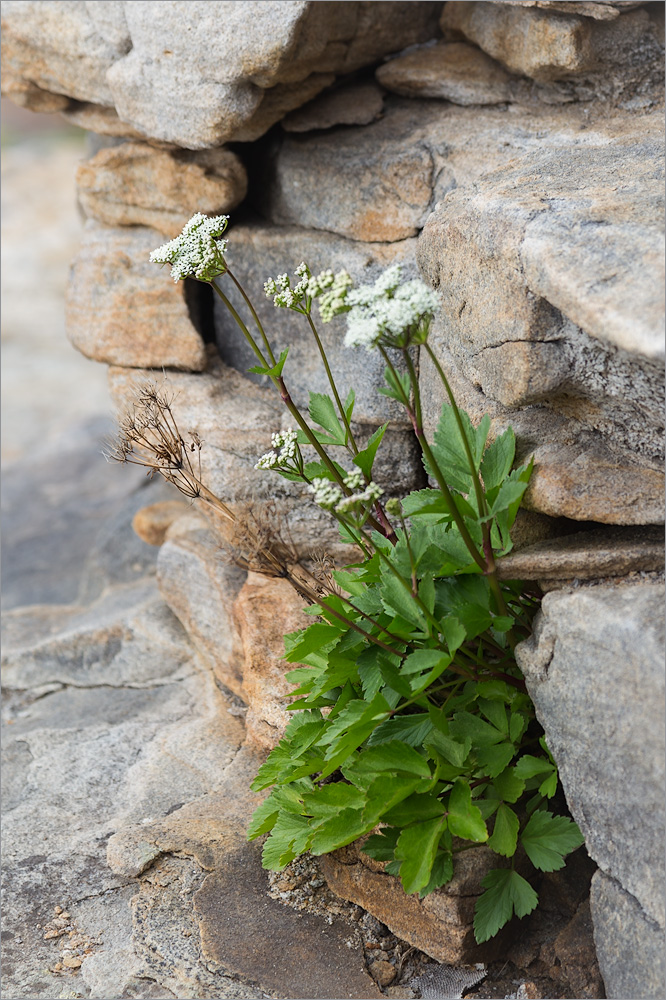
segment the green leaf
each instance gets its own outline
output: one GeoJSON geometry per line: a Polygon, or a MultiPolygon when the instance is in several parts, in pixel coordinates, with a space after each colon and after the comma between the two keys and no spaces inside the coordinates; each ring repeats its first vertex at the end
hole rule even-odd
{"type": "Polygon", "coordinates": [[[419,822],[443,816],[445,812],[444,805],[435,794],[416,791],[383,815],[382,821],[396,827],[404,827],[419,822]]]}
{"type": "Polygon", "coordinates": [[[489,747],[504,740],[505,734],[492,725],[470,712],[463,711],[455,713],[453,720],[448,724],[451,735],[464,739],[468,736],[473,746],[478,747],[489,747]]]}
{"type": "Polygon", "coordinates": [[[423,779],[415,776],[402,777],[387,773],[378,775],[367,785],[367,804],[363,812],[364,818],[367,822],[367,831],[371,830],[389,811],[423,784],[423,779]]]}
{"type": "Polygon", "coordinates": [[[422,888],[419,894],[419,898],[423,898],[431,892],[449,882],[453,876],[453,859],[450,851],[444,851],[440,850],[436,855],[432,868],[430,879],[426,886],[422,888]]]}
{"type": "Polygon", "coordinates": [[[524,755],[516,762],[515,769],[516,776],[525,780],[533,777],[536,775],[551,772],[554,766],[549,759],[530,755],[524,755]]]}
{"type": "Polygon", "coordinates": [[[380,591],[384,606],[388,611],[399,615],[421,630],[425,627],[425,619],[414,598],[403,584],[388,570],[383,570],[380,591]]]}
{"type": "Polygon", "coordinates": [[[346,431],[340,422],[332,399],[327,394],[309,392],[309,412],[312,420],[330,434],[329,443],[344,446],[346,442],[346,431]]]}
{"type": "Polygon", "coordinates": [[[254,373],[276,378],[281,376],[288,354],[289,349],[288,348],[282,351],[276,364],[272,367],[266,367],[259,365],[249,368],[248,371],[254,373]]]}
{"type": "Polygon", "coordinates": [[[496,777],[506,769],[513,759],[516,751],[514,746],[510,743],[502,743],[498,745],[487,746],[479,748],[476,752],[477,763],[481,772],[482,773],[492,778],[496,777]]]}
{"type": "Polygon", "coordinates": [[[355,762],[343,771],[346,777],[356,785],[358,777],[364,774],[378,774],[388,771],[398,774],[412,775],[427,779],[431,779],[431,772],[427,760],[413,748],[405,743],[395,740],[390,743],[386,743],[363,751],[355,762]]]}
{"type": "Polygon", "coordinates": [[[352,417],[354,409],[355,401],[355,392],[353,388],[350,388],[344,403],[343,406],[348,422],[351,422],[352,417]]]}
{"type": "Polygon", "coordinates": [[[518,817],[511,808],[502,801],[497,811],[493,832],[488,840],[488,845],[497,853],[510,858],[516,852],[518,833],[520,824],[518,817]]]}
{"type": "Polygon", "coordinates": [[[401,741],[412,747],[422,746],[431,733],[433,726],[428,714],[418,713],[413,715],[397,716],[379,724],[368,739],[367,743],[369,747],[387,743],[396,740],[401,741]]]}
{"type": "Polygon", "coordinates": [[[362,847],[363,852],[376,860],[384,862],[394,860],[394,852],[400,830],[394,827],[384,827],[376,834],[369,837],[362,847]]]}
{"type": "Polygon", "coordinates": [[[254,811],[247,832],[247,839],[252,840],[271,830],[275,824],[280,810],[280,806],[270,794],[254,811]]]}
{"type": "Polygon", "coordinates": [[[319,855],[327,853],[347,845],[369,831],[375,825],[365,820],[362,810],[347,808],[332,814],[314,830],[309,847],[312,854],[319,855]]]}
{"type": "Polygon", "coordinates": [[[343,809],[364,809],[366,802],[366,798],[363,792],[354,786],[343,782],[335,782],[321,787],[316,786],[312,791],[303,794],[303,806],[305,813],[314,817],[335,815],[343,809]]]}
{"type": "Polygon", "coordinates": [[[395,850],[395,858],[402,861],[400,876],[405,892],[409,894],[419,891],[428,884],[441,834],[445,823],[443,817],[437,817],[402,829],[395,850]]]}
{"type": "Polygon", "coordinates": [[[428,748],[432,747],[450,763],[459,768],[463,767],[464,763],[468,756],[471,746],[471,740],[467,738],[461,741],[455,740],[441,732],[437,729],[433,729],[428,738],[426,744],[428,748]]]}
{"type": "Polygon", "coordinates": [[[476,941],[480,944],[490,939],[510,920],[514,913],[521,918],[533,911],[538,902],[538,895],[525,879],[516,872],[509,869],[492,870],[482,881],[482,885],[486,890],[479,898],[475,906],[474,929],[476,941]]]}
{"type": "Polygon", "coordinates": [[[490,491],[501,484],[510,471],[515,455],[515,436],[513,429],[509,427],[489,445],[485,452],[481,466],[481,471],[486,491],[490,491]]]}
{"type": "Polygon", "coordinates": [[[312,832],[309,826],[307,817],[288,812],[281,811],[276,823],[269,837],[264,846],[262,854],[262,864],[265,869],[277,871],[282,869],[297,856],[306,850],[312,837],[312,832]]]}
{"type": "Polygon", "coordinates": [[[369,481],[372,477],[372,470],[377,451],[387,428],[389,425],[386,423],[375,431],[370,438],[365,448],[354,457],[353,462],[360,468],[364,475],[369,481]]]}
{"type": "Polygon", "coordinates": [[[286,662],[302,662],[303,657],[314,651],[320,652],[333,646],[339,639],[344,630],[344,626],[333,625],[317,622],[300,632],[296,641],[291,644],[285,656],[286,662]]]}
{"type": "Polygon", "coordinates": [[[567,817],[556,816],[546,811],[540,811],[533,814],[521,834],[520,841],[534,866],[543,871],[556,871],[564,866],[564,856],[579,847],[585,842],[577,825],[567,817]]]}
{"type": "Polygon", "coordinates": [[[384,375],[387,385],[378,389],[379,393],[397,400],[404,405],[404,400],[410,400],[411,385],[408,373],[395,372],[387,366],[384,370],[384,375]]]}
{"type": "Polygon", "coordinates": [[[448,825],[452,835],[476,842],[485,842],[488,838],[488,833],[479,809],[472,802],[469,784],[461,779],[457,779],[454,784],[449,797],[448,814],[448,825]]]}
{"type": "Polygon", "coordinates": [[[493,781],[493,785],[499,797],[506,802],[516,802],[524,792],[525,786],[525,781],[516,775],[516,767],[506,769],[496,776],[493,781]]]}
{"type": "MultiPolygon", "coordinates": [[[[434,456],[449,486],[465,494],[470,494],[473,484],[472,474],[456,417],[452,406],[444,403],[431,448],[434,456]]],[[[490,422],[488,416],[484,417],[478,429],[474,428],[468,415],[464,411],[459,410],[463,430],[469,444],[475,468],[479,469],[490,422]]]]}
{"type": "Polygon", "coordinates": [[[503,704],[497,701],[488,700],[481,698],[478,701],[479,710],[492,725],[501,732],[507,736],[509,732],[509,725],[507,717],[506,709],[503,704]]]}
{"type": "Polygon", "coordinates": [[[558,772],[555,770],[543,781],[539,787],[539,793],[547,798],[552,798],[555,794],[557,790],[558,780],[558,772]]]}

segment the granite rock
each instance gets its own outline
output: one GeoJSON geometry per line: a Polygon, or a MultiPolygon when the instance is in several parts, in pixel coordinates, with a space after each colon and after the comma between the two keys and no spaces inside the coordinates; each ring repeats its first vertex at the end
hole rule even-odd
{"type": "Polygon", "coordinates": [[[381,116],[383,105],[383,90],[372,81],[362,81],[337,88],[322,94],[311,102],[283,117],[281,124],[284,131],[298,133],[330,128],[341,125],[367,125],[381,116]]]}
{"type": "MultiPolygon", "coordinates": [[[[616,96],[659,84],[661,73],[657,68],[663,58],[658,26],[646,10],[628,10],[619,17],[601,20],[577,15],[574,11],[579,5],[570,5],[570,12],[503,3],[451,2],[444,7],[440,22],[445,39],[464,39],[474,43],[513,72],[546,84],[567,80],[570,86],[559,89],[559,100],[616,96]]],[[[557,87],[552,96],[557,101],[557,87]]]]}
{"type": "Polygon", "coordinates": [[[437,42],[413,48],[384,63],[376,72],[376,78],[386,89],[405,97],[422,98],[440,98],[462,106],[500,104],[511,100],[513,91],[510,85],[511,77],[500,64],[476,47],[460,42],[437,42]]]}
{"type": "MultiPolygon", "coordinates": [[[[663,516],[661,472],[663,375],[659,358],[663,350],[662,235],[656,221],[661,215],[661,166],[651,114],[634,119],[621,116],[598,122],[592,134],[562,148],[529,151],[474,183],[451,192],[425,225],[416,254],[424,275],[441,292],[441,312],[433,328],[432,344],[459,387],[461,400],[477,418],[489,411],[497,427],[513,424],[523,454],[534,453],[535,471],[525,503],[549,515],[622,524],[659,522],[663,516]]],[[[424,359],[421,372],[431,428],[442,396],[428,361],[424,359]]]]}
{"type": "Polygon", "coordinates": [[[663,996],[666,983],[665,942],[663,928],[650,919],[635,898],[624,890],[614,879],[600,871],[593,877],[590,900],[595,928],[595,942],[608,1000],[623,1000],[627,997],[655,1000],[663,996]]]}
{"type": "Polygon", "coordinates": [[[595,586],[546,594],[531,638],[517,648],[517,656],[549,746],[555,758],[569,807],[585,838],[587,849],[602,871],[636,899],[648,919],[664,929],[664,869],[663,842],[666,822],[664,801],[663,636],[663,584],[639,583],[633,585],[595,586]]]}
{"type": "Polygon", "coordinates": [[[89,220],[84,232],[81,249],[73,263],[66,299],[66,317],[67,333],[72,344],[86,356],[105,363],[135,368],[164,367],[198,371],[204,367],[206,356],[203,340],[194,324],[187,297],[187,282],[170,283],[157,265],[149,262],[150,252],[163,242],[162,234],[151,229],[137,228],[107,228],[89,220]]]}
{"type": "Polygon", "coordinates": [[[102,150],[79,166],[76,179],[79,200],[86,215],[110,226],[149,226],[170,238],[177,235],[195,212],[213,215],[226,213],[235,208],[244,198],[247,190],[247,177],[243,165],[235,154],[226,149],[209,150],[193,153],[187,151],[159,149],[144,143],[129,142],[102,150]]]}
{"type": "Polygon", "coordinates": [[[132,521],[132,529],[138,537],[149,545],[161,546],[165,540],[166,535],[173,522],[189,511],[190,507],[184,500],[170,499],[151,504],[140,508],[135,514],[132,521]]]}
{"type": "Polygon", "coordinates": [[[14,93],[23,86],[23,102],[30,99],[30,84],[40,89],[33,94],[43,104],[42,90],[115,110],[122,121],[140,133],[192,149],[215,147],[229,140],[253,141],[289,111],[306,102],[334,81],[336,74],[348,73],[373,63],[394,49],[396,36],[403,46],[425,41],[435,33],[440,3],[348,3],[322,4],[300,0],[283,3],[253,2],[242,7],[226,1],[154,3],[150,0],[128,3],[40,2],[36,0],[11,0],[3,6],[3,67],[14,93]]]}

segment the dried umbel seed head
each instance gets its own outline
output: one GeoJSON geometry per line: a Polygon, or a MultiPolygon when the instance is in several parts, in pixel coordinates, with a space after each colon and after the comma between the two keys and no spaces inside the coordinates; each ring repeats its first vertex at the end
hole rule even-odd
{"type": "Polygon", "coordinates": [[[178,488],[186,496],[192,498],[201,497],[205,490],[201,481],[201,440],[197,432],[192,432],[185,439],[181,434],[172,412],[173,397],[153,382],[145,382],[138,386],[132,407],[121,420],[117,439],[108,445],[105,454],[108,460],[139,465],[147,468],[149,477],[158,473],[178,488]]]}

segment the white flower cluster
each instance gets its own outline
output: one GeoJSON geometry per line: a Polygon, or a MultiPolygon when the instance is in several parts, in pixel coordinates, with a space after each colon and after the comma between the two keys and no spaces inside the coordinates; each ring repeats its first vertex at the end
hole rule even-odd
{"type": "Polygon", "coordinates": [[[179,236],[153,251],[150,255],[150,262],[171,265],[171,274],[176,282],[193,275],[200,280],[209,282],[226,270],[224,256],[227,246],[227,240],[220,239],[227,226],[229,216],[208,217],[197,212],[187,223],[179,236]]]}
{"type": "MultiPolygon", "coordinates": [[[[315,478],[309,487],[314,496],[314,502],[325,509],[334,510],[338,513],[347,513],[351,511],[360,511],[363,507],[375,502],[385,491],[372,481],[360,492],[354,493],[348,496],[344,496],[339,486],[323,478],[315,478]]],[[[358,489],[363,483],[362,473],[358,470],[347,475],[343,480],[344,485],[350,489],[358,489]]]]}
{"type": "Polygon", "coordinates": [[[346,346],[364,346],[371,349],[381,343],[390,347],[408,346],[410,342],[420,342],[426,336],[429,323],[438,306],[438,296],[419,279],[414,279],[401,284],[402,265],[396,264],[383,273],[374,284],[363,286],[349,293],[346,302],[351,307],[347,317],[346,346]]]}
{"type": "Polygon", "coordinates": [[[346,297],[353,284],[350,275],[344,270],[334,274],[330,268],[311,278],[308,285],[308,296],[319,299],[319,310],[322,322],[326,323],[331,321],[335,316],[347,310],[346,297]]]}
{"type": "Polygon", "coordinates": [[[277,432],[272,435],[272,450],[263,455],[254,466],[255,469],[268,470],[279,467],[296,466],[298,458],[297,433],[289,429],[283,432],[277,432]]]}
{"type": "Polygon", "coordinates": [[[303,262],[295,270],[296,276],[300,279],[294,288],[290,288],[290,279],[287,273],[280,274],[275,278],[269,278],[264,284],[264,289],[267,297],[273,298],[274,306],[284,308],[292,308],[299,307],[304,298],[308,293],[308,287],[311,276],[307,263],[303,262]]]}

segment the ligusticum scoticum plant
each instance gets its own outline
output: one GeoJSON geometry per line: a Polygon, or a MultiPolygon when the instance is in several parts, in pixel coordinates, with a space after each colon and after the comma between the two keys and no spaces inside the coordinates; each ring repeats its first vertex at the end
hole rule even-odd
{"type": "Polygon", "coordinates": [[[257,459],[256,467],[304,485],[304,493],[337,521],[341,538],[356,547],[357,561],[328,575],[328,583],[296,584],[314,620],[309,627],[284,637],[289,680],[294,685],[291,722],[252,783],[257,793],[270,790],[253,815],[248,837],[268,835],[263,850],[264,867],[278,871],[304,852],[321,855],[369,835],[361,848],[399,878],[406,892],[424,896],[452,880],[457,854],[484,843],[496,853],[498,864],[483,880],[473,922],[478,943],[489,939],[514,915],[524,918],[538,903],[529,871],[555,871],[584,840],[560,804],[557,768],[546,744],[514,655],[515,645],[529,635],[540,595],[519,582],[500,580],[496,561],[511,550],[511,529],[531,474],[531,463],[515,467],[515,436],[509,427],[489,441],[490,420],[486,415],[476,427],[458,404],[428,336],[438,297],[420,279],[404,280],[400,264],[387,269],[374,283],[356,288],[347,271],[313,273],[304,261],[295,268],[293,281],[286,272],[265,281],[264,291],[277,307],[298,313],[308,325],[328,379],[331,394],[311,393],[307,415],[293,402],[284,377],[288,349],[277,358],[251,299],[227,264],[226,218],[196,215],[178,237],[152,253],[152,261],[170,264],[175,281],[190,277],[209,283],[234,317],[258,360],[252,370],[272,382],[293,419],[293,429],[274,433],[271,450],[257,459]],[[341,398],[312,315],[316,302],[322,323],[346,314],[346,345],[379,352],[385,365],[384,394],[402,405],[413,428],[431,486],[387,501],[372,472],[388,423],[361,441],[353,425],[354,391],[341,398]],[[430,360],[441,382],[446,399],[432,440],[425,434],[415,356],[419,350],[430,360]],[[247,324],[226,295],[219,279],[234,284],[247,310],[247,324]]]}

